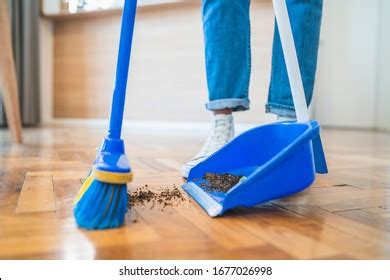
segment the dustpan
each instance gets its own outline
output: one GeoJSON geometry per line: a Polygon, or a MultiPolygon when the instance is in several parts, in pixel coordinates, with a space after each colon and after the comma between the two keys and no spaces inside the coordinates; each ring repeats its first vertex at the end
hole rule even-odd
{"type": "Polygon", "coordinates": [[[187,182],[181,187],[212,217],[221,215],[227,210],[240,206],[249,207],[272,200],[284,197],[304,190],[314,182],[316,173],[327,173],[327,167],[320,137],[320,126],[318,122],[310,119],[306,103],[302,81],[287,8],[285,0],[273,0],[275,14],[278,26],[289,79],[297,118],[297,122],[280,122],[256,127],[241,134],[208,158],[191,169],[187,182]],[[229,174],[243,176],[238,183],[226,192],[219,192],[211,191],[207,186],[207,182],[203,179],[206,173],[229,174]]]}

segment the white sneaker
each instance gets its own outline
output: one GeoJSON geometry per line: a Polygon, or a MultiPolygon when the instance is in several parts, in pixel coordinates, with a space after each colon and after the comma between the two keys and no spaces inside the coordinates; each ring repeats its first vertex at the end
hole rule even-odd
{"type": "Polygon", "coordinates": [[[182,166],[182,177],[187,178],[191,168],[207,158],[212,154],[221,148],[231,140],[234,136],[234,127],[233,116],[230,114],[218,114],[214,116],[212,123],[211,131],[205,143],[199,152],[188,162],[182,166]]]}

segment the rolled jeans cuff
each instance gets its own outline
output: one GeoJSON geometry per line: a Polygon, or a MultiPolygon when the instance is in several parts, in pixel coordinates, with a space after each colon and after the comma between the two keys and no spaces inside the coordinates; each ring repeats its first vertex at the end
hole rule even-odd
{"type": "Polygon", "coordinates": [[[233,111],[244,111],[249,109],[250,102],[249,99],[218,99],[220,100],[215,100],[211,101],[206,104],[206,109],[212,111],[216,110],[229,109],[233,109],[233,111]]]}
{"type": "Polygon", "coordinates": [[[278,104],[273,103],[269,103],[265,105],[266,113],[272,113],[280,117],[296,118],[295,108],[293,106],[289,106],[278,104]]]}

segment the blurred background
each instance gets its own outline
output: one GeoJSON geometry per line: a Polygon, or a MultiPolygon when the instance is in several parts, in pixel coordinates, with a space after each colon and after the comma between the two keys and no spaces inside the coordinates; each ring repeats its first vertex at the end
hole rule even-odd
{"type": "MultiPolygon", "coordinates": [[[[46,125],[54,123],[79,122],[84,124],[104,122],[109,113],[115,69],[120,23],[122,0],[34,0],[28,1],[9,1],[14,51],[23,123],[27,125],[46,125]]],[[[390,22],[390,0],[325,0],[317,76],[312,114],[325,127],[357,128],[362,129],[390,130],[390,22]]],[[[199,123],[208,121],[210,117],[204,106],[207,99],[200,6],[200,0],[140,0],[136,25],[131,70],[129,80],[126,114],[126,120],[147,123],[199,123]]],[[[236,118],[240,123],[257,124],[273,121],[276,117],[263,113],[270,75],[271,50],[274,22],[274,18],[271,0],[252,0],[252,45],[253,65],[250,91],[251,111],[236,114],[236,118]]],[[[4,125],[6,121],[1,110],[0,123],[4,125]]]]}

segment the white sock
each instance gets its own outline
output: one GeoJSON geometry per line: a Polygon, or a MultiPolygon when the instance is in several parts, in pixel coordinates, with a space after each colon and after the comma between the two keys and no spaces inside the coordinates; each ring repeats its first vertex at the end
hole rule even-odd
{"type": "Polygon", "coordinates": [[[292,121],[296,121],[296,118],[295,117],[291,117],[277,116],[277,121],[279,122],[292,121]]]}

